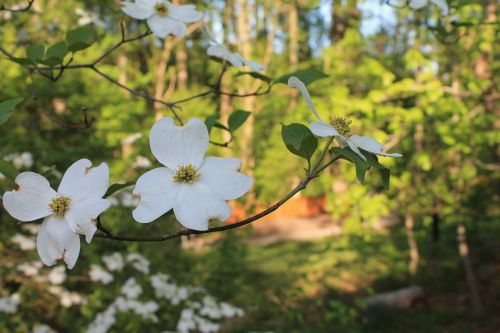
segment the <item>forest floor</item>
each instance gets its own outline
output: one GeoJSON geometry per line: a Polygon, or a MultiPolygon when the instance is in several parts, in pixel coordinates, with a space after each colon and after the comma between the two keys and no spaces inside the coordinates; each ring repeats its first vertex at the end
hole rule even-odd
{"type": "MultiPolygon", "coordinates": [[[[472,259],[485,309],[483,315],[477,316],[471,311],[468,291],[461,259],[457,252],[455,229],[453,225],[443,227],[442,236],[438,243],[433,243],[429,238],[429,228],[423,225],[417,226],[416,232],[421,258],[419,269],[415,277],[408,274],[408,249],[404,227],[398,226],[383,231],[354,235],[342,234],[319,239],[315,229],[327,221],[322,217],[306,222],[315,227],[302,230],[299,234],[285,230],[303,221],[291,219],[284,223],[265,225],[282,236],[254,236],[255,229],[245,243],[238,243],[234,249],[243,256],[235,258],[233,254],[223,254],[223,271],[211,273],[224,275],[223,285],[212,290],[227,295],[230,300],[248,311],[243,322],[234,324],[227,332],[263,332],[312,333],[347,332],[392,333],[401,332],[418,333],[422,332],[477,333],[500,333],[500,251],[499,230],[490,230],[494,224],[486,224],[469,231],[469,241],[472,259]],[[396,309],[385,307],[367,308],[363,305],[366,298],[372,294],[396,290],[411,285],[419,285],[425,290],[425,297],[408,309],[396,309]],[[306,236],[313,240],[299,240],[306,236]]],[[[330,232],[336,235],[338,227],[330,227],[330,232]]],[[[213,256],[213,251],[202,251],[204,255],[213,256]]]]}

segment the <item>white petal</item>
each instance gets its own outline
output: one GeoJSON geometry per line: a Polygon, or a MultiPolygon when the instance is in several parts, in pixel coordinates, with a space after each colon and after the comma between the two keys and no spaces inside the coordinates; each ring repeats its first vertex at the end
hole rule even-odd
{"type": "Polygon", "coordinates": [[[240,56],[229,51],[228,49],[221,45],[212,45],[207,49],[207,53],[209,56],[213,56],[228,61],[232,65],[236,67],[240,67],[243,66],[243,60],[240,56]]]}
{"type": "Polygon", "coordinates": [[[186,23],[190,23],[198,21],[203,18],[203,13],[196,10],[196,7],[193,5],[175,5],[167,2],[168,10],[168,16],[175,19],[186,23]]]}
{"type": "Polygon", "coordinates": [[[57,194],[50,186],[49,182],[41,175],[31,172],[24,172],[17,176],[15,181],[19,186],[18,190],[6,192],[3,196],[3,205],[8,213],[14,218],[24,222],[39,219],[53,214],[49,207],[53,197],[57,196],[57,194]]]}
{"type": "Polygon", "coordinates": [[[167,16],[163,17],[156,15],[152,15],[154,16],[149,17],[147,21],[148,25],[153,32],[157,37],[164,38],[171,34],[177,37],[177,38],[181,38],[185,36],[187,30],[185,24],[177,20],[171,18],[167,16]]]}
{"type": "Polygon", "coordinates": [[[177,195],[176,185],[173,181],[173,173],[167,168],[157,168],[146,173],[139,178],[133,192],[133,194],[140,196],[140,201],[137,207],[133,212],[133,217],[137,222],[144,223],[150,223],[172,209],[175,201],[176,193],[177,195]]]}
{"type": "Polygon", "coordinates": [[[256,62],[244,59],[244,65],[249,67],[253,70],[251,71],[259,72],[267,69],[267,67],[263,65],[256,62]]]}
{"type": "Polygon", "coordinates": [[[253,178],[245,175],[239,172],[241,165],[241,160],[236,158],[207,157],[199,170],[201,177],[198,181],[205,185],[225,200],[231,200],[236,199],[247,193],[253,183],[253,178]]]}
{"type": "Polygon", "coordinates": [[[178,221],[187,228],[202,231],[208,229],[208,223],[210,219],[218,219],[223,221],[231,216],[231,209],[223,199],[207,187],[199,182],[192,184],[179,186],[179,191],[174,208],[174,213],[178,221]]]}
{"type": "Polygon", "coordinates": [[[51,266],[56,264],[60,260],[64,260],[68,266],[69,269],[73,268],[77,260],[80,249],[80,243],[79,236],[70,229],[68,223],[63,219],[59,219],[52,217],[48,217],[42,224],[39,230],[37,238],[37,249],[42,262],[46,265],[51,266]]]}
{"type": "Polygon", "coordinates": [[[340,135],[334,126],[321,122],[311,122],[309,125],[311,132],[315,135],[321,137],[330,137],[334,136],[335,137],[340,135]]]}
{"type": "Polygon", "coordinates": [[[133,18],[141,20],[143,20],[149,17],[155,13],[155,11],[153,7],[149,7],[145,5],[138,3],[123,2],[120,4],[124,7],[122,7],[122,11],[133,18]]]}
{"type": "Polygon", "coordinates": [[[97,167],[91,169],[92,163],[86,159],[81,159],[70,166],[64,175],[58,190],[58,194],[70,196],[73,201],[76,201],[91,198],[102,198],[108,189],[109,181],[109,167],[104,163],[97,167]]]}
{"type": "Polygon", "coordinates": [[[305,99],[308,106],[313,113],[315,115],[319,122],[323,122],[324,123],[317,112],[312,102],[311,96],[310,95],[305,85],[301,80],[294,76],[291,76],[288,81],[288,86],[291,88],[295,88],[299,89],[304,98],[305,99]]]}
{"type": "Polygon", "coordinates": [[[340,140],[343,144],[347,143],[347,144],[351,150],[353,150],[362,160],[366,161],[366,158],[361,152],[358,148],[356,144],[349,139],[342,137],[342,139],[340,140]]]}
{"type": "Polygon", "coordinates": [[[106,199],[92,198],[82,200],[75,203],[72,203],[65,217],[72,231],[86,236],[87,243],[90,243],[97,229],[93,222],[96,218],[110,206],[110,202],[106,199]]]}
{"type": "Polygon", "coordinates": [[[449,11],[449,9],[448,4],[446,0],[430,0],[433,2],[441,9],[441,15],[444,16],[448,15],[449,11]]]}
{"type": "Polygon", "coordinates": [[[352,142],[358,147],[364,150],[377,155],[392,157],[400,157],[403,155],[395,153],[392,154],[383,152],[383,150],[384,146],[376,140],[373,138],[366,136],[360,136],[354,135],[350,137],[350,141],[352,142]]]}
{"type": "Polygon", "coordinates": [[[422,8],[427,5],[428,1],[429,0],[410,0],[408,6],[413,9],[417,9],[417,10],[422,8]]]}
{"type": "Polygon", "coordinates": [[[163,118],[156,122],[151,131],[150,138],[150,145],[153,155],[164,165],[173,170],[182,165],[186,165],[191,164],[197,168],[199,168],[203,162],[204,155],[208,148],[209,138],[207,127],[204,122],[196,118],[191,118],[185,126],[175,126],[172,118],[163,118]]]}

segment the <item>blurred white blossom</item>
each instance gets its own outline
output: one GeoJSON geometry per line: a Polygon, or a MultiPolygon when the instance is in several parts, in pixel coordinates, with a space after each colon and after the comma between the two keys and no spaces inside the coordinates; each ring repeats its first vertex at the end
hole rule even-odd
{"type": "Polygon", "coordinates": [[[66,270],[64,266],[59,266],[57,267],[52,269],[48,275],[47,277],[49,282],[54,285],[59,285],[63,283],[66,279],[66,270]]]}
{"type": "Polygon", "coordinates": [[[112,275],[99,265],[92,264],[91,267],[89,274],[91,280],[95,282],[100,282],[106,285],[113,281],[114,279],[112,275]]]}
{"type": "Polygon", "coordinates": [[[129,299],[135,299],[141,295],[142,293],[142,289],[141,287],[134,278],[129,278],[126,282],[122,287],[121,292],[124,295],[129,299]]]}
{"type": "Polygon", "coordinates": [[[17,269],[22,272],[25,276],[35,276],[39,275],[40,271],[43,266],[42,262],[38,261],[33,261],[29,262],[23,263],[17,266],[17,269]]]}
{"type": "Polygon", "coordinates": [[[133,168],[147,168],[151,167],[152,163],[151,162],[147,157],[141,156],[137,156],[133,164],[132,165],[133,168]]]}
{"type": "Polygon", "coordinates": [[[36,244],[33,238],[32,237],[28,237],[21,234],[17,234],[11,238],[11,242],[18,245],[21,249],[22,250],[26,251],[30,250],[34,250],[36,248],[36,244]]]}
{"type": "Polygon", "coordinates": [[[137,270],[145,274],[149,274],[149,269],[150,263],[148,259],[147,259],[143,256],[137,253],[132,253],[127,256],[127,262],[128,262],[137,270]]]}
{"type": "Polygon", "coordinates": [[[75,10],[75,14],[79,16],[78,23],[78,25],[82,26],[90,24],[94,24],[96,26],[101,28],[105,28],[106,27],[106,23],[102,20],[100,18],[98,14],[97,13],[82,9],[83,8],[76,8],[75,10]]]}
{"type": "Polygon", "coordinates": [[[53,329],[46,325],[40,324],[38,324],[34,326],[32,330],[32,333],[57,333],[53,329]]]}
{"type": "Polygon", "coordinates": [[[6,297],[0,297],[0,312],[8,313],[9,314],[13,314],[17,312],[18,307],[20,303],[20,298],[18,294],[13,294],[13,295],[6,297]]]}
{"type": "Polygon", "coordinates": [[[106,267],[109,271],[119,271],[123,270],[125,262],[123,257],[119,252],[115,252],[110,255],[101,257],[104,263],[105,263],[106,267]]]}
{"type": "Polygon", "coordinates": [[[16,153],[10,154],[4,157],[4,160],[12,162],[12,163],[18,170],[21,169],[28,169],[32,167],[33,165],[33,157],[32,153],[28,152],[24,152],[22,153],[16,153]]]}

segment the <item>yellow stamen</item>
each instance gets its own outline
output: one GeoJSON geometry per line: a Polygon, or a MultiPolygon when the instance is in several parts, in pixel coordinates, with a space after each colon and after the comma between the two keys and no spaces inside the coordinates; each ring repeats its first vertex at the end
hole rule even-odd
{"type": "Polygon", "coordinates": [[[335,116],[331,121],[331,122],[338,132],[342,135],[347,137],[351,135],[352,129],[351,127],[352,121],[340,116],[335,116]]]}
{"type": "Polygon", "coordinates": [[[182,165],[177,168],[175,172],[175,174],[173,178],[174,182],[179,183],[185,183],[192,184],[201,177],[201,174],[197,173],[197,172],[196,168],[191,164],[187,164],[189,165],[182,165]]]}
{"type": "Polygon", "coordinates": [[[49,207],[53,213],[56,218],[62,218],[66,215],[65,214],[69,209],[71,201],[72,200],[68,197],[62,196],[58,196],[54,198],[53,198],[51,204],[50,202],[49,207]]]}
{"type": "Polygon", "coordinates": [[[160,3],[156,3],[158,4],[155,4],[154,8],[157,14],[158,15],[163,17],[167,15],[168,13],[168,8],[166,4],[160,3]]]}

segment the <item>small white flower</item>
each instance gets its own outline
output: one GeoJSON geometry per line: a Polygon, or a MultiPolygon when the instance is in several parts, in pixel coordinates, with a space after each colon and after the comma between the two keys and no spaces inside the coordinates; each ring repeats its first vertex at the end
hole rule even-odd
{"type": "Polygon", "coordinates": [[[341,117],[335,118],[334,125],[327,124],[321,119],[314,106],[312,100],[306,87],[297,77],[291,76],[288,82],[289,87],[299,89],[305,99],[308,106],[318,120],[318,122],[310,122],[310,128],[313,134],[320,137],[335,137],[341,146],[342,147],[349,146],[361,159],[366,160],[365,156],[361,152],[359,148],[373,154],[389,157],[401,157],[401,154],[394,153],[392,154],[383,152],[383,145],[373,138],[366,136],[361,136],[355,135],[349,136],[350,132],[350,122],[341,117]]]}
{"type": "Polygon", "coordinates": [[[101,266],[92,264],[91,267],[89,274],[91,280],[95,282],[100,282],[106,285],[113,281],[114,280],[113,275],[112,275],[107,271],[103,268],[101,266]]]}
{"type": "Polygon", "coordinates": [[[122,2],[122,11],[133,18],[140,20],[147,20],[147,24],[157,37],[164,38],[168,35],[173,35],[180,39],[186,35],[186,23],[192,23],[198,21],[203,18],[203,13],[197,11],[194,5],[177,5],[165,0],[136,0],[135,3],[129,2],[122,2]]]}
{"type": "Polygon", "coordinates": [[[60,260],[64,260],[70,269],[75,265],[80,249],[80,240],[78,234],[86,235],[86,240],[89,244],[97,228],[92,222],[95,218],[109,207],[109,202],[102,198],[107,191],[109,179],[109,170],[105,162],[98,167],[91,168],[92,164],[89,160],[81,159],[73,164],[65,173],[57,192],[51,188],[49,182],[41,175],[31,172],[25,172],[20,174],[15,181],[19,186],[17,190],[4,193],[3,204],[8,213],[13,217],[23,222],[33,221],[38,219],[45,218],[39,230],[37,238],[37,249],[42,262],[49,266],[55,265],[60,260]]]}
{"type": "Polygon", "coordinates": [[[210,46],[207,50],[207,55],[217,57],[229,62],[233,66],[238,68],[244,66],[250,67],[252,71],[257,72],[261,71],[266,70],[266,67],[260,64],[243,58],[240,54],[230,51],[224,46],[219,44],[215,44],[210,46]]]}
{"type": "Polygon", "coordinates": [[[235,199],[245,194],[251,187],[253,179],[239,172],[241,161],[236,158],[205,157],[209,142],[209,135],[206,125],[200,119],[192,118],[185,126],[177,127],[171,118],[164,118],[155,123],[151,131],[150,138],[150,145],[153,154],[164,167],[154,169],[141,176],[138,180],[133,193],[140,197],[139,205],[133,212],[134,219],[141,223],[150,223],[172,209],[178,221],[186,227],[195,230],[207,230],[209,220],[215,218],[223,221],[230,217],[232,211],[226,200],[235,199]]]}
{"type": "Polygon", "coordinates": [[[408,6],[413,9],[417,10],[421,9],[426,6],[431,2],[437,5],[441,10],[441,14],[444,16],[448,15],[449,11],[449,8],[446,0],[410,0],[408,6]]]}
{"type": "Polygon", "coordinates": [[[127,256],[127,262],[128,262],[137,270],[145,274],[149,274],[149,269],[150,263],[148,259],[147,259],[143,256],[137,253],[132,253],[128,255],[127,256]]]}
{"type": "Polygon", "coordinates": [[[18,307],[21,302],[19,295],[20,294],[14,294],[8,297],[0,297],[0,313],[2,312],[10,314],[13,314],[17,312],[18,308],[18,307]]]}
{"type": "Polygon", "coordinates": [[[135,299],[141,295],[142,293],[142,289],[141,287],[134,278],[129,278],[122,287],[121,292],[124,295],[129,299],[135,299]]]}
{"type": "Polygon", "coordinates": [[[133,168],[147,168],[151,167],[152,164],[150,160],[147,158],[143,156],[137,156],[133,164],[132,165],[133,168]]]}
{"type": "Polygon", "coordinates": [[[110,255],[101,257],[104,263],[105,263],[106,267],[109,271],[122,271],[124,267],[125,262],[123,257],[119,252],[115,252],[110,255]]]}
{"type": "Polygon", "coordinates": [[[59,285],[63,283],[66,279],[66,275],[65,268],[64,266],[60,266],[51,270],[47,277],[49,282],[54,285],[59,285]]]}
{"type": "Polygon", "coordinates": [[[39,261],[33,261],[29,262],[23,263],[17,266],[17,269],[22,272],[26,276],[35,276],[39,275],[40,271],[43,266],[41,262],[39,261]]]}
{"type": "Polygon", "coordinates": [[[30,250],[34,250],[36,247],[35,241],[32,237],[28,237],[21,234],[17,234],[11,238],[11,242],[12,242],[18,245],[21,249],[25,251],[30,250]]]}

